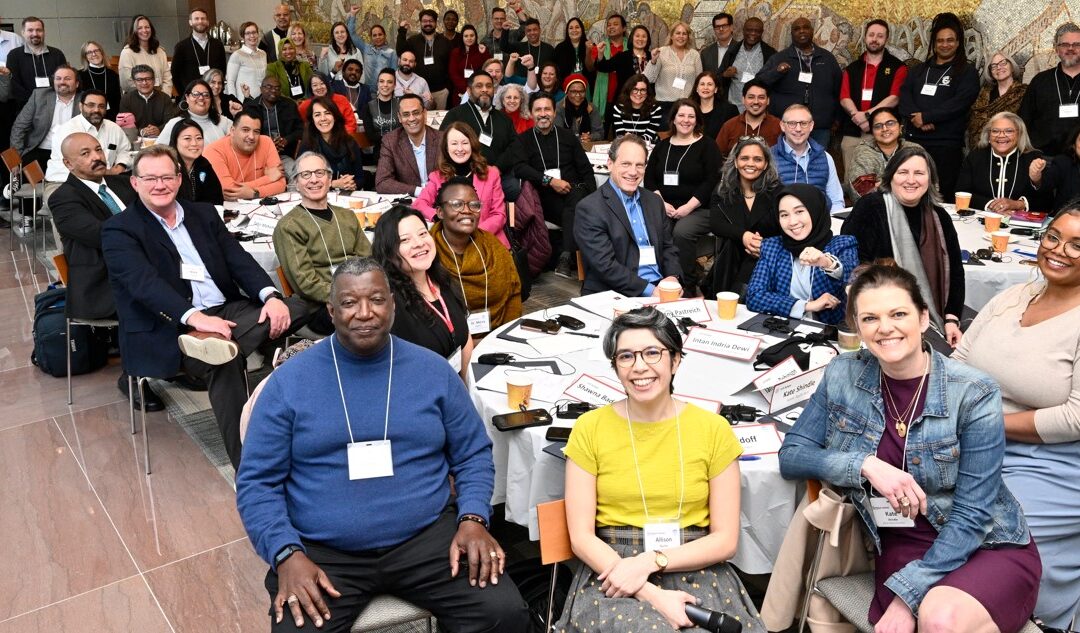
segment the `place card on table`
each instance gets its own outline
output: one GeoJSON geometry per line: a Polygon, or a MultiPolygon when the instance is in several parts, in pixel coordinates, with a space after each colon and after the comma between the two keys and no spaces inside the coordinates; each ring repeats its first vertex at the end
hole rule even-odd
{"type": "Polygon", "coordinates": [[[772,422],[762,424],[740,424],[732,426],[732,430],[742,446],[744,455],[762,455],[777,454],[782,444],[777,428],[772,422]]]}
{"type": "Polygon", "coordinates": [[[587,374],[583,374],[564,391],[565,395],[580,401],[602,406],[624,399],[626,395],[622,389],[587,374]]]}
{"type": "Polygon", "coordinates": [[[719,413],[722,405],[721,401],[680,394],[673,394],[673,398],[696,406],[704,410],[714,413],[719,413]]]}
{"type": "Polygon", "coordinates": [[[697,323],[711,322],[712,317],[708,311],[704,298],[692,298],[660,303],[658,299],[646,299],[641,302],[650,305],[674,320],[686,317],[697,323]]]}
{"type": "Polygon", "coordinates": [[[757,377],[753,382],[756,389],[763,392],[766,397],[768,397],[772,387],[781,382],[802,372],[802,370],[793,356],[789,356],[769,370],[757,377]]]}
{"type": "Polygon", "coordinates": [[[278,217],[256,214],[251,216],[250,220],[244,229],[245,232],[267,235],[272,235],[278,222],[278,217]]]}
{"type": "Polygon", "coordinates": [[[816,389],[824,375],[825,367],[820,367],[797,375],[777,384],[773,387],[769,396],[769,413],[780,411],[809,399],[816,389]]]}
{"type": "Polygon", "coordinates": [[[761,343],[761,339],[728,332],[713,330],[705,328],[691,328],[688,336],[684,343],[684,349],[688,351],[696,351],[716,356],[746,361],[751,360],[756,354],[761,343]]]}

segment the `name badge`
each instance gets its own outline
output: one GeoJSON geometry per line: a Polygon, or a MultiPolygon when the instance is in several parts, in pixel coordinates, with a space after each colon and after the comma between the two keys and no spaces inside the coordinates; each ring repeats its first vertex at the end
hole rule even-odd
{"type": "Polygon", "coordinates": [[[181,263],[181,278],[185,280],[202,282],[205,278],[205,267],[193,264],[181,263]]]}
{"type": "Polygon", "coordinates": [[[200,75],[203,75],[210,70],[210,66],[208,65],[200,65],[199,67],[199,71],[198,71],[200,75]]]}
{"type": "Polygon", "coordinates": [[[668,522],[664,523],[647,523],[643,526],[645,549],[650,551],[670,549],[681,546],[681,539],[679,523],[675,522],[668,522]]]}
{"type": "Polygon", "coordinates": [[[680,77],[675,77],[672,82],[672,87],[677,90],[681,90],[685,89],[687,83],[686,80],[680,77]]]}
{"type": "Polygon", "coordinates": [[[1076,103],[1069,104],[1063,104],[1059,106],[1059,118],[1075,118],[1080,116],[1080,106],[1076,103]]]}
{"type": "Polygon", "coordinates": [[[46,88],[50,87],[49,77],[35,77],[35,84],[36,88],[46,88]]]}
{"type": "Polygon", "coordinates": [[[756,76],[752,73],[746,72],[742,72],[740,81],[743,83],[746,83],[753,80],[756,76]]]}
{"type": "Polygon", "coordinates": [[[494,58],[500,61],[504,61],[504,55],[506,55],[502,52],[497,52],[493,54],[494,58]]]}
{"type": "Polygon", "coordinates": [[[915,525],[914,520],[905,517],[898,512],[894,511],[887,499],[880,497],[871,497],[869,499],[876,526],[880,528],[911,527],[915,525]]]}
{"type": "Polygon", "coordinates": [[[803,71],[798,74],[798,80],[799,82],[808,84],[812,83],[812,72],[803,71]]]}
{"type": "Polygon", "coordinates": [[[292,85],[290,88],[291,96],[301,96],[303,93],[303,87],[299,85],[292,85]]]}
{"type": "Polygon", "coordinates": [[[574,71],[572,72],[578,73],[582,72],[582,65],[580,61],[576,61],[575,64],[574,71]]]}
{"type": "Polygon", "coordinates": [[[679,176],[678,172],[668,172],[666,171],[663,176],[663,184],[666,186],[679,186],[679,176]]]}
{"type": "Polygon", "coordinates": [[[391,440],[378,440],[367,442],[355,442],[347,445],[348,465],[350,480],[355,480],[394,476],[391,445],[391,440]]]}
{"type": "Polygon", "coordinates": [[[451,356],[447,359],[450,365],[454,370],[456,372],[460,372],[462,367],[462,349],[459,347],[455,349],[455,350],[451,356]]]}
{"type": "Polygon", "coordinates": [[[490,147],[492,143],[493,139],[492,135],[485,133],[481,133],[479,137],[479,142],[484,145],[490,147]]]}
{"type": "Polygon", "coordinates": [[[657,264],[656,256],[654,247],[650,246],[639,246],[639,266],[652,266],[657,264]]]}
{"type": "Polygon", "coordinates": [[[468,328],[470,334],[482,334],[490,331],[490,314],[486,311],[480,311],[469,314],[467,320],[468,328]]]}
{"type": "Polygon", "coordinates": [[[554,179],[561,179],[561,169],[557,168],[552,168],[544,170],[544,176],[548,176],[554,179]]]}
{"type": "Polygon", "coordinates": [[[464,76],[467,80],[469,78],[473,75],[474,71],[474,70],[469,68],[465,68],[467,69],[464,69],[464,76]]]}
{"type": "Polygon", "coordinates": [[[434,57],[432,56],[424,56],[423,60],[423,64],[426,65],[434,65],[435,61],[434,57]]]}
{"type": "Polygon", "coordinates": [[[935,96],[937,91],[937,84],[924,84],[921,90],[921,95],[931,96],[935,96]]]}
{"type": "Polygon", "coordinates": [[[862,89],[862,95],[861,100],[865,102],[871,102],[873,97],[873,89],[862,89]]]}

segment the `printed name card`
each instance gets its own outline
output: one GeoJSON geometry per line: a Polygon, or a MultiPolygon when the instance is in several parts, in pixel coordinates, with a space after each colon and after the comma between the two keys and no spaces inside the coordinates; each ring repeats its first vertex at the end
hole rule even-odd
{"type": "Polygon", "coordinates": [[[253,215],[250,221],[244,230],[249,233],[255,233],[265,235],[273,235],[275,229],[279,220],[275,217],[270,217],[262,215],[253,215]]]}
{"type": "Polygon", "coordinates": [[[769,398],[770,408],[769,413],[782,410],[809,399],[824,375],[825,367],[821,367],[797,375],[775,385],[769,398]]]}
{"type": "Polygon", "coordinates": [[[719,413],[722,404],[720,401],[703,398],[681,394],[673,394],[673,398],[689,404],[693,404],[698,407],[713,413],[719,413]]]}
{"type": "Polygon", "coordinates": [[[751,360],[756,354],[761,343],[761,339],[728,332],[699,328],[692,328],[684,344],[684,349],[690,351],[696,351],[712,355],[746,361],[751,360]]]}
{"type": "Polygon", "coordinates": [[[772,387],[782,381],[799,374],[802,370],[793,356],[789,356],[769,370],[762,374],[753,381],[755,388],[763,392],[767,399],[771,392],[772,387]]]}
{"type": "Polygon", "coordinates": [[[625,398],[625,392],[620,388],[615,387],[599,379],[584,373],[565,390],[564,394],[576,400],[598,405],[611,404],[625,398]]]}
{"type": "Polygon", "coordinates": [[[730,427],[742,446],[744,455],[758,455],[777,454],[782,442],[775,425],[771,423],[763,424],[740,424],[730,427]]]}
{"type": "Polygon", "coordinates": [[[667,302],[643,302],[654,307],[659,311],[663,313],[673,320],[677,320],[684,317],[690,318],[693,322],[702,323],[711,321],[713,317],[709,314],[704,298],[694,298],[692,299],[684,299],[667,302]]]}

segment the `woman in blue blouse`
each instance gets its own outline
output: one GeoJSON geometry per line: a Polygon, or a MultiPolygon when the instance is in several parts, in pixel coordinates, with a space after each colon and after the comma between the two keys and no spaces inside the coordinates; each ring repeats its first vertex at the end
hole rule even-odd
{"type": "Polygon", "coordinates": [[[833,236],[831,229],[830,204],[824,193],[814,185],[794,184],[783,187],[777,195],[777,215],[782,232],[780,236],[767,238],[761,244],[761,255],[754,269],[746,294],[747,307],[754,311],[798,318],[810,318],[829,324],[839,323],[843,318],[845,307],[845,286],[852,270],[858,263],[857,243],[853,237],[844,235],[833,236]]]}

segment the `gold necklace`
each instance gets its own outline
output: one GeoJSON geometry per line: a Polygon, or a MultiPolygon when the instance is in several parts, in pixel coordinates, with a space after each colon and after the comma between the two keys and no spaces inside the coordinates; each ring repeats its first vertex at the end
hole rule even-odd
{"type": "Polygon", "coordinates": [[[910,422],[912,421],[914,410],[919,400],[927,379],[928,372],[924,373],[921,378],[917,389],[904,414],[900,413],[890,389],[884,372],[882,372],[881,379],[883,391],[889,398],[885,401],[886,407],[886,414],[893,416],[893,423],[899,437],[904,439],[907,435],[910,422]],[[891,407],[891,411],[887,410],[891,407]]]}

